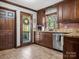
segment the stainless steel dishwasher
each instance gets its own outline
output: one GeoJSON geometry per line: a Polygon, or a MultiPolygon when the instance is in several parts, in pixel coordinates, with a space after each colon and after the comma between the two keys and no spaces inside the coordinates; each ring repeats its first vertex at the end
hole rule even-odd
{"type": "Polygon", "coordinates": [[[53,33],[53,48],[60,51],[63,51],[63,42],[64,38],[63,33],[58,32],[54,32],[56,33],[53,33]]]}

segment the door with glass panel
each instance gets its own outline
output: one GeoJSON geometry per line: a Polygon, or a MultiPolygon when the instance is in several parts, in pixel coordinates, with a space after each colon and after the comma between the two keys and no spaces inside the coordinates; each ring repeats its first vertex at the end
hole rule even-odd
{"type": "Polygon", "coordinates": [[[30,14],[22,12],[21,13],[21,45],[23,45],[31,42],[31,31],[32,27],[30,26],[32,25],[31,22],[32,19],[30,14]]]}

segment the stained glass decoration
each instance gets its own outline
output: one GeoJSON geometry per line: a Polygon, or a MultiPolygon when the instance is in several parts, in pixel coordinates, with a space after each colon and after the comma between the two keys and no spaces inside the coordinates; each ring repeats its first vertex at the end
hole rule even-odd
{"type": "Polygon", "coordinates": [[[29,17],[27,16],[23,16],[23,31],[29,32],[30,31],[29,27],[30,29],[29,21],[29,17]]]}
{"type": "Polygon", "coordinates": [[[23,22],[26,26],[27,24],[28,26],[29,22],[28,18],[25,18],[23,22]]]}

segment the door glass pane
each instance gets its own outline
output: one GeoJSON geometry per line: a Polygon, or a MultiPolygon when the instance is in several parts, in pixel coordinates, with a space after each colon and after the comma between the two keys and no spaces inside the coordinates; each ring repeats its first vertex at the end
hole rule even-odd
{"type": "Polygon", "coordinates": [[[23,43],[24,43],[28,42],[26,41],[29,40],[29,32],[23,32],[23,43]]]}
{"type": "Polygon", "coordinates": [[[23,23],[23,31],[22,29],[23,33],[23,43],[27,43],[25,42],[29,41],[30,28],[30,22],[29,24],[30,18],[30,16],[26,15],[28,16],[24,15],[23,15],[22,19],[23,23]]]}

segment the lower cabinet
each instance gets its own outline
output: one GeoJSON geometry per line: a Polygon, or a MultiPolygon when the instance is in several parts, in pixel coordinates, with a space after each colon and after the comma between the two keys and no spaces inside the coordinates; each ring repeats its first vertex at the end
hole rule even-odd
{"type": "Polygon", "coordinates": [[[68,37],[64,37],[64,48],[63,55],[64,53],[63,58],[64,59],[79,59],[79,38],[68,37]]]}
{"type": "Polygon", "coordinates": [[[53,48],[53,45],[52,34],[51,32],[35,32],[35,43],[49,48],[53,48]]]}

